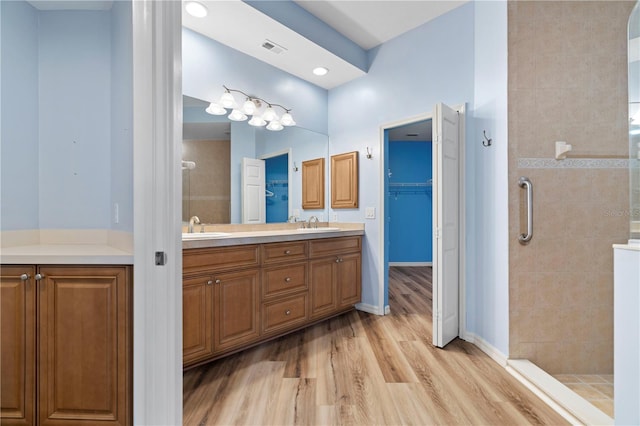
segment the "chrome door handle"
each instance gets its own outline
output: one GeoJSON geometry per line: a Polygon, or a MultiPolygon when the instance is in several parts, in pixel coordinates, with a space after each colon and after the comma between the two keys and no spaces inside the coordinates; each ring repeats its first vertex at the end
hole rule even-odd
{"type": "Polygon", "coordinates": [[[532,239],[533,233],[533,189],[532,182],[526,177],[520,177],[518,181],[519,187],[526,189],[527,193],[527,232],[524,234],[520,234],[518,238],[521,244],[526,244],[532,239]]]}

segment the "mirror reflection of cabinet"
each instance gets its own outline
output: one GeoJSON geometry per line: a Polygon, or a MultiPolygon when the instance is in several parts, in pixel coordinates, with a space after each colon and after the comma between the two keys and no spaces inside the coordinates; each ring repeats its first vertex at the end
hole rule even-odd
{"type": "Polygon", "coordinates": [[[358,151],[346,153],[332,156],[331,159],[331,208],[337,209],[340,208],[358,208],[358,151]]]}
{"type": "Polygon", "coordinates": [[[302,209],[324,209],[325,191],[324,185],[325,179],[325,158],[317,158],[317,159],[305,161],[302,162],[302,209]]]}

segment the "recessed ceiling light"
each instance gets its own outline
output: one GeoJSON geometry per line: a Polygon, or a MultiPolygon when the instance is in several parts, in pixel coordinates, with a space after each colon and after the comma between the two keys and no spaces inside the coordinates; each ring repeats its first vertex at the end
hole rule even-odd
{"type": "Polygon", "coordinates": [[[313,73],[318,76],[322,76],[326,75],[329,71],[327,68],[323,67],[318,67],[313,69],[313,73]]]}
{"type": "Polygon", "coordinates": [[[198,18],[202,18],[207,16],[208,12],[207,8],[203,4],[196,1],[186,1],[185,4],[185,10],[191,15],[198,18]]]}

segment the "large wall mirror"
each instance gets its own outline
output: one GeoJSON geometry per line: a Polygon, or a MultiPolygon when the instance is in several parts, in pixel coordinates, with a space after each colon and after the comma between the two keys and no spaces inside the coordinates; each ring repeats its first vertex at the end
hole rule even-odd
{"type": "Polygon", "coordinates": [[[302,208],[302,162],[318,158],[328,158],[328,135],[298,127],[287,127],[281,131],[269,131],[262,127],[253,127],[244,122],[234,122],[223,116],[214,116],[205,112],[208,102],[183,95],[183,168],[182,173],[183,191],[182,214],[184,222],[197,215],[203,223],[243,223],[242,212],[242,158],[264,160],[265,182],[264,197],[260,197],[266,212],[266,223],[286,222],[291,216],[296,216],[302,221],[313,215],[323,220],[329,219],[327,209],[313,210],[302,208]]]}

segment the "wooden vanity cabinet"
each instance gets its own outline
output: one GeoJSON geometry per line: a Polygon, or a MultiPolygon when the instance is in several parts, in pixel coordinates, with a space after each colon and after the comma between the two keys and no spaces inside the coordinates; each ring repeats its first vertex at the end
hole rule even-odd
{"type": "Polygon", "coordinates": [[[131,272],[128,266],[2,266],[2,397],[2,424],[75,425],[126,425],[132,422],[132,395],[131,272]],[[16,276],[25,291],[16,288],[16,276]],[[29,276],[26,280],[19,280],[23,273],[29,276]]]}
{"type": "Polygon", "coordinates": [[[36,315],[35,266],[2,266],[0,272],[0,336],[1,340],[0,351],[0,420],[3,425],[34,425],[35,411],[35,395],[36,373],[35,357],[36,351],[36,315]]]}
{"type": "Polygon", "coordinates": [[[301,328],[350,309],[360,300],[361,286],[361,237],[357,236],[251,245],[198,249],[183,250],[183,359],[185,367],[192,367],[301,328]]]}
{"type": "Polygon", "coordinates": [[[344,237],[324,240],[314,240],[310,242],[310,269],[311,319],[325,316],[334,312],[343,310],[360,301],[361,295],[361,237],[344,237]]]}

